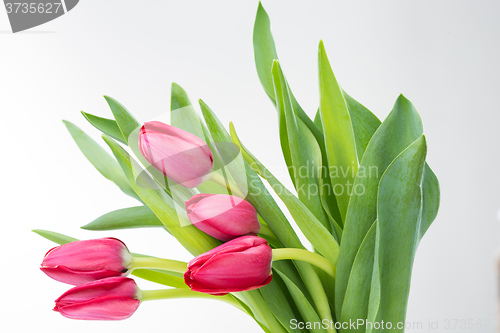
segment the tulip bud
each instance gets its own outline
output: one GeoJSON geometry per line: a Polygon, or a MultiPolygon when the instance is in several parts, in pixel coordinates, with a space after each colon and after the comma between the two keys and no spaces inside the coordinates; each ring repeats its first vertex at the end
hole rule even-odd
{"type": "Polygon", "coordinates": [[[260,225],[257,213],[254,207],[248,202],[236,196],[220,194],[197,194],[185,203],[187,213],[189,218],[193,225],[207,234],[222,241],[227,241],[243,235],[256,235],[260,229],[260,225]]]}
{"type": "Polygon", "coordinates": [[[134,280],[124,277],[111,277],[77,286],[69,290],[55,301],[55,306],[53,310],[57,311],[67,318],[89,320],[121,320],[130,317],[136,310],[140,303],[140,291],[134,280]]]}
{"type": "Polygon", "coordinates": [[[76,285],[108,277],[125,275],[132,260],[132,257],[124,243],[117,239],[113,238],[104,238],[100,239],[77,241],[62,245],[49,250],[45,256],[41,265],[41,270],[50,277],[58,281],[70,284],[76,285]]]}
{"type": "Polygon", "coordinates": [[[214,295],[224,295],[230,292],[237,292],[255,289],[265,286],[271,281],[272,251],[265,239],[255,236],[244,236],[232,240],[198,256],[189,262],[188,269],[184,275],[185,283],[194,291],[206,293],[214,295]]]}
{"type": "Polygon", "coordinates": [[[178,128],[156,121],[144,123],[141,129],[139,136],[139,146],[141,153],[147,161],[171,180],[186,187],[192,188],[196,187],[208,179],[213,165],[213,158],[210,150],[206,143],[195,135],[178,128]]]}

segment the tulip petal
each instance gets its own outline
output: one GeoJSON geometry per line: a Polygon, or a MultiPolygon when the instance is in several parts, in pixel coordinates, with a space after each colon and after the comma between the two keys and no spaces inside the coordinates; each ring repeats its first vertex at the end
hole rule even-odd
{"type": "Polygon", "coordinates": [[[96,320],[119,320],[129,318],[135,311],[140,303],[140,292],[134,280],[122,277],[111,277],[81,285],[72,288],[57,299],[54,310],[59,312],[64,316],[73,319],[96,320]]]}
{"type": "Polygon", "coordinates": [[[85,283],[94,280],[112,276],[120,276],[126,273],[131,262],[132,257],[124,243],[117,239],[112,238],[96,239],[71,242],[54,248],[47,252],[41,264],[41,270],[49,276],[64,283],[75,284],[85,283]]]}
{"type": "Polygon", "coordinates": [[[244,288],[234,288],[230,287],[226,288],[221,288],[213,289],[207,288],[201,284],[194,282],[190,288],[194,291],[211,294],[211,295],[220,296],[227,295],[225,294],[236,292],[247,291],[257,289],[265,286],[270,283],[272,279],[272,275],[269,275],[269,276],[263,283],[259,285],[255,285],[244,288]]]}
{"type": "Polygon", "coordinates": [[[226,241],[245,235],[256,235],[260,230],[260,224],[256,210],[250,203],[243,199],[236,196],[221,194],[204,194],[195,195],[185,203],[188,216],[192,224],[207,234],[219,240],[226,241]]]}
{"type": "Polygon", "coordinates": [[[234,239],[211,250],[193,259],[188,265],[188,269],[184,275],[185,282],[192,290],[217,295],[221,295],[231,292],[236,292],[255,289],[265,285],[270,282],[272,259],[272,253],[271,249],[265,240],[259,237],[253,236],[245,236],[234,239]]]}
{"type": "Polygon", "coordinates": [[[78,285],[105,278],[110,277],[122,276],[126,274],[120,272],[109,270],[81,271],[73,270],[65,266],[60,265],[53,267],[41,267],[40,269],[48,276],[57,281],[73,285],[78,285]]]}
{"type": "Polygon", "coordinates": [[[133,298],[137,298],[138,290],[136,283],[133,279],[122,277],[111,277],[76,286],[72,288],[55,300],[56,304],[66,304],[88,300],[94,298],[105,296],[117,296],[133,298]]]}
{"type": "Polygon", "coordinates": [[[139,138],[139,146],[141,153],[151,165],[162,172],[171,180],[186,187],[196,187],[207,179],[212,168],[213,164],[213,157],[207,144],[202,140],[196,136],[184,130],[156,121],[146,123],[142,126],[139,138]]]}
{"type": "Polygon", "coordinates": [[[245,287],[254,284],[260,284],[269,276],[271,269],[272,254],[268,251],[264,251],[257,247],[238,253],[223,254],[214,256],[201,266],[197,271],[192,274],[191,278],[211,288],[221,288],[228,286],[239,288],[245,287]]]}
{"type": "Polygon", "coordinates": [[[257,246],[263,244],[267,244],[266,240],[260,237],[254,236],[244,236],[232,240],[221,245],[196,257],[189,262],[188,268],[195,265],[205,262],[209,259],[216,254],[219,254],[235,252],[240,252],[252,247],[257,246]]]}
{"type": "Polygon", "coordinates": [[[55,310],[59,312],[64,316],[71,319],[90,320],[121,320],[129,318],[137,309],[140,304],[139,300],[126,297],[116,296],[103,296],[84,302],[56,307],[55,310]]]}

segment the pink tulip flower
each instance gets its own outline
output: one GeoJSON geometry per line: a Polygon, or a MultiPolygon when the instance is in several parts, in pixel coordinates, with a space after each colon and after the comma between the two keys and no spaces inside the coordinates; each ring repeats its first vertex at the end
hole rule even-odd
{"type": "Polygon", "coordinates": [[[89,320],[121,320],[130,317],[136,310],[140,303],[140,292],[134,280],[124,277],[110,277],[104,279],[77,286],[69,290],[55,301],[54,311],[57,311],[67,318],[89,320]]]}
{"type": "Polygon", "coordinates": [[[124,243],[117,239],[113,238],[103,238],[100,239],[77,241],[62,245],[49,250],[42,261],[41,270],[50,277],[58,281],[70,284],[76,285],[112,276],[121,276],[127,273],[132,257],[124,243]]]}
{"type": "Polygon", "coordinates": [[[210,150],[207,144],[202,140],[196,136],[183,130],[157,121],[152,121],[144,124],[141,129],[139,137],[139,146],[141,153],[147,161],[171,180],[186,187],[192,188],[196,187],[208,179],[212,169],[213,163],[213,158],[210,150]]]}
{"type": "Polygon", "coordinates": [[[260,225],[257,213],[254,207],[248,202],[236,196],[220,194],[197,194],[185,203],[187,213],[189,218],[193,225],[207,234],[222,241],[227,241],[245,235],[256,235],[260,229],[260,225]]]}
{"type": "Polygon", "coordinates": [[[188,269],[184,275],[185,283],[194,291],[206,293],[214,295],[224,295],[230,292],[237,292],[256,289],[264,286],[271,282],[272,251],[265,239],[255,236],[244,236],[232,240],[198,256],[189,262],[188,269]]]}

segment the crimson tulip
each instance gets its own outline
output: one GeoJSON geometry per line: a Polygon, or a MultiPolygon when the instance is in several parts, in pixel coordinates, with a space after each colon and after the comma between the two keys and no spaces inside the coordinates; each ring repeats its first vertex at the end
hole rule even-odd
{"type": "Polygon", "coordinates": [[[62,245],[49,250],[42,261],[41,270],[50,277],[58,281],[70,284],[76,285],[112,276],[121,276],[126,274],[133,258],[124,243],[117,239],[113,238],[98,239],[77,241],[62,245]]]}
{"type": "Polygon", "coordinates": [[[110,277],[101,280],[95,281],[77,286],[69,290],[57,299],[55,303],[54,311],[57,311],[67,318],[89,320],[121,320],[130,317],[136,310],[140,303],[140,291],[134,280],[124,277],[110,277]]]}
{"type": "Polygon", "coordinates": [[[223,241],[227,241],[243,235],[256,235],[260,229],[260,225],[257,213],[254,207],[247,201],[236,196],[220,194],[197,194],[185,203],[187,213],[190,220],[194,226],[213,237],[223,241]]]}
{"type": "Polygon", "coordinates": [[[179,128],[156,121],[144,123],[141,129],[139,136],[139,146],[141,153],[148,162],[171,180],[186,187],[192,188],[196,187],[208,179],[212,169],[213,163],[213,158],[210,150],[207,144],[202,140],[196,136],[179,128]]]}
{"type": "Polygon", "coordinates": [[[266,240],[256,236],[244,236],[232,240],[198,256],[189,262],[187,270],[184,275],[185,283],[194,291],[206,293],[214,295],[224,295],[230,292],[237,292],[256,289],[264,286],[271,282],[272,251],[266,240]]]}

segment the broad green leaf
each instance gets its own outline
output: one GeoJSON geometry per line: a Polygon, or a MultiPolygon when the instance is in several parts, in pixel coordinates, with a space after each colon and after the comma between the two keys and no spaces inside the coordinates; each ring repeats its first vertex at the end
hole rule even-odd
{"type": "MultiPolygon", "coordinates": [[[[316,322],[321,322],[322,320],[304,295],[301,291],[286,275],[282,273],[278,270],[274,270],[277,272],[288,287],[298,309],[305,321],[311,323],[311,325],[316,322]]],[[[335,330],[326,330],[316,325],[316,327],[313,326],[309,329],[307,329],[307,332],[315,332],[319,333],[330,332],[335,332],[335,330]]]]}
{"type": "Polygon", "coordinates": [[[139,206],[137,207],[133,207],[116,210],[103,215],[86,225],[81,227],[82,229],[91,230],[108,230],[125,229],[151,227],[163,227],[163,224],[151,210],[148,206],[139,206]]]}
{"type": "Polygon", "coordinates": [[[380,126],[381,122],[376,116],[365,107],[350,96],[346,92],[342,92],[347,105],[351,119],[356,143],[357,155],[360,163],[367,145],[377,129],[380,126]]]}
{"type": "MultiPolygon", "coordinates": [[[[273,84],[272,71],[273,61],[278,59],[271,31],[269,18],[261,4],[259,4],[254,29],[254,51],[257,70],[262,84],[265,90],[276,106],[275,94],[273,84]]],[[[298,126],[302,133],[307,136],[313,135],[317,142],[321,151],[322,164],[323,170],[329,170],[324,137],[322,131],[321,123],[316,121],[313,122],[300,106],[293,94],[289,89],[289,93],[298,126]]],[[[293,167],[285,114],[282,109],[277,108],[278,113],[279,125],[280,142],[285,161],[287,165],[292,182],[297,189],[294,173],[291,171],[293,167]]],[[[341,228],[337,223],[342,223],[342,219],[339,210],[335,197],[324,190],[320,197],[321,203],[326,213],[331,219],[331,223],[336,231],[337,239],[340,239],[341,228]]],[[[324,185],[330,186],[331,182],[328,172],[322,172],[319,179],[322,189],[324,185]]]]}
{"type": "Polygon", "coordinates": [[[123,144],[127,144],[115,120],[99,117],[82,111],[83,116],[86,118],[89,123],[102,132],[110,136],[123,144]]]}
{"type": "MultiPolygon", "coordinates": [[[[277,52],[275,46],[274,39],[271,32],[269,16],[264,9],[261,3],[259,5],[254,26],[253,39],[255,62],[259,78],[265,91],[275,105],[276,99],[273,79],[272,74],[273,61],[278,60],[277,52]]],[[[298,118],[297,122],[302,122],[314,136],[321,148],[324,149],[324,139],[320,131],[303,110],[290,90],[290,96],[294,110],[298,118]]],[[[280,140],[284,157],[288,167],[291,167],[291,159],[284,113],[278,109],[280,140]]],[[[292,180],[295,183],[293,173],[289,173],[292,180]]]]}
{"type": "Polygon", "coordinates": [[[362,242],[377,216],[376,202],[380,178],[390,163],[407,147],[422,134],[423,130],[420,118],[412,103],[401,95],[396,102],[393,109],[386,119],[377,130],[370,141],[363,156],[353,188],[354,193],[351,198],[343,231],[336,279],[335,310],[339,319],[352,266],[362,242]]]}
{"type": "Polygon", "coordinates": [[[140,124],[124,106],[114,99],[108,96],[104,96],[113,114],[119,128],[123,136],[127,143],[129,143],[129,137],[132,132],[140,126],[140,124]]]}
{"type": "Polygon", "coordinates": [[[196,256],[220,245],[220,242],[204,233],[185,220],[186,218],[177,214],[171,199],[163,190],[156,190],[152,189],[150,184],[154,182],[131,157],[123,148],[109,137],[104,134],[103,138],[110,147],[134,190],[150,208],[169,231],[189,252],[196,256]]]}
{"type": "Polygon", "coordinates": [[[280,113],[284,113],[285,119],[280,122],[287,127],[288,142],[290,146],[291,170],[299,198],[307,207],[327,229],[331,230],[330,222],[322,206],[320,192],[321,190],[319,180],[322,164],[321,151],[315,138],[301,120],[296,117],[290,97],[289,88],[285,78],[278,62],[275,61],[273,67],[273,77],[276,94],[276,105],[280,113]]]}
{"type": "Polygon", "coordinates": [[[271,71],[273,60],[278,59],[274,41],[270,28],[270,20],[268,15],[259,1],[257,13],[254,26],[253,37],[254,55],[258,76],[265,91],[272,101],[275,101],[275,96],[273,82],[271,75],[271,71]]]}
{"type": "Polygon", "coordinates": [[[104,177],[113,182],[126,194],[139,200],[140,199],[133,190],[116,160],[110,155],[96,142],[75,125],[68,121],[63,121],[74,140],[84,155],[92,164],[104,177]]]}
{"type": "MultiPolygon", "coordinates": [[[[371,138],[381,123],[381,122],[374,114],[344,91],[342,91],[351,119],[353,127],[356,144],[357,153],[359,162],[361,162],[362,157],[367,146],[371,138]]],[[[322,129],[323,125],[322,124],[320,111],[319,108],[314,118],[314,122],[317,127],[318,128],[322,129]]]]}
{"type": "Polygon", "coordinates": [[[317,251],[334,264],[336,264],[339,253],[339,246],[334,238],[325,227],[321,224],[310,210],[281,183],[275,178],[273,174],[260,163],[242,144],[232,126],[231,132],[234,142],[242,149],[245,160],[260,176],[267,180],[269,184],[284,203],[297,224],[303,233],[317,251]]]}
{"type": "MultiPolygon", "coordinates": [[[[361,318],[366,319],[368,314],[368,307],[371,285],[371,277],[373,272],[376,230],[376,222],[374,222],[365,237],[355,258],[347,286],[345,300],[343,304],[340,318],[340,322],[347,322],[361,318]]],[[[344,332],[364,332],[364,329],[352,329],[348,328],[341,331],[344,332]]]]}
{"type": "Polygon", "coordinates": [[[323,42],[320,42],[318,55],[319,71],[320,111],[324,134],[330,175],[331,176],[332,190],[336,197],[338,206],[342,220],[344,220],[350,200],[350,187],[354,183],[354,179],[358,169],[358,160],[353,128],[349,112],[341,90],[334,75],[327,57],[323,42]]]}
{"type": "MultiPolygon", "coordinates": [[[[420,236],[422,205],[422,178],[425,165],[426,149],[425,137],[422,135],[396,158],[387,169],[381,178],[377,203],[378,215],[375,256],[379,274],[372,277],[379,280],[379,306],[376,318],[391,323],[405,322],[407,305],[410,288],[412,267],[420,236]]],[[[394,332],[404,332],[403,328],[394,332]]],[[[384,330],[373,330],[378,333],[384,330]]]]}

